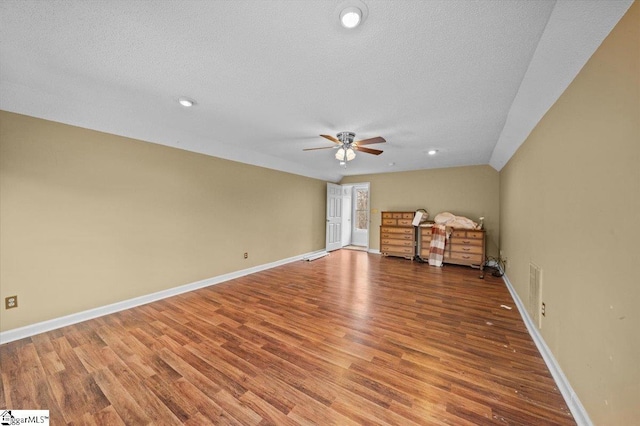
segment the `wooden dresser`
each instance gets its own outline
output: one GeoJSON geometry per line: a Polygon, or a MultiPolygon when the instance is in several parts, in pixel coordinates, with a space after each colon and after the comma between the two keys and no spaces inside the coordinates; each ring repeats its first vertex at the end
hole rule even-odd
{"type": "Polygon", "coordinates": [[[485,230],[462,230],[454,229],[451,234],[448,244],[448,250],[445,245],[445,262],[463,265],[474,265],[482,267],[485,259],[485,230]],[[447,253],[449,257],[447,260],[447,253]]]}
{"type": "Polygon", "coordinates": [[[427,261],[429,257],[430,246],[432,237],[432,231],[430,226],[419,226],[419,256],[425,261],[427,261]]]}
{"type": "Polygon", "coordinates": [[[404,257],[409,259],[413,259],[416,245],[415,230],[412,223],[415,212],[382,212],[382,224],[380,227],[380,250],[383,255],[404,257]]]}
{"type": "MultiPolygon", "coordinates": [[[[452,229],[450,235],[449,239],[446,243],[443,262],[446,263],[472,266],[478,266],[482,268],[485,258],[485,230],[452,229]]],[[[429,251],[431,239],[431,227],[420,226],[420,257],[426,261],[429,256],[429,251]]]]}

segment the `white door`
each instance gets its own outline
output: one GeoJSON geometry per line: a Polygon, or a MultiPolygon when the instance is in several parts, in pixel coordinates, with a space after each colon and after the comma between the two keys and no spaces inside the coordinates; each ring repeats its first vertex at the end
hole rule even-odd
{"type": "Polygon", "coordinates": [[[352,212],[352,186],[343,185],[342,187],[343,199],[342,203],[343,203],[342,210],[343,214],[342,237],[342,247],[346,246],[351,245],[351,238],[352,228],[351,224],[352,212]]]}
{"type": "Polygon", "coordinates": [[[369,237],[369,225],[370,221],[369,214],[369,183],[354,185],[353,189],[352,204],[353,208],[352,233],[352,244],[354,245],[368,247],[369,237]]]}
{"type": "Polygon", "coordinates": [[[327,200],[326,223],[326,251],[328,252],[341,248],[342,226],[342,187],[338,185],[327,183],[327,200]]]}

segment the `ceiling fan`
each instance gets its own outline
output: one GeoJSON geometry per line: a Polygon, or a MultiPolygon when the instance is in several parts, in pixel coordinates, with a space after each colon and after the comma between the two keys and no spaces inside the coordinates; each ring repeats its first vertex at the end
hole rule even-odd
{"type": "Polygon", "coordinates": [[[303,149],[306,151],[324,149],[338,149],[335,156],[343,165],[348,161],[355,159],[355,151],[358,151],[370,154],[377,155],[381,154],[384,151],[375,149],[363,147],[363,145],[382,143],[387,141],[381,137],[376,137],[353,142],[356,134],[352,132],[341,132],[336,135],[338,138],[328,135],[319,135],[333,142],[338,145],[324,147],[303,149]]]}

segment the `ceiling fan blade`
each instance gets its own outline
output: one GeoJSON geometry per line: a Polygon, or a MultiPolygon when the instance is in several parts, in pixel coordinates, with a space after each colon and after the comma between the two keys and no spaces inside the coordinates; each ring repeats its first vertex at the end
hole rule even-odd
{"type": "Polygon", "coordinates": [[[378,155],[384,152],[381,150],[367,148],[356,146],[352,146],[352,148],[358,151],[359,151],[371,154],[378,155]]]}
{"type": "Polygon", "coordinates": [[[373,138],[372,138],[361,140],[354,143],[359,146],[372,144],[383,143],[387,141],[382,137],[375,137],[373,138]]]}
{"type": "Polygon", "coordinates": [[[334,137],[329,135],[325,135],[321,134],[320,136],[325,138],[335,143],[339,144],[343,143],[341,141],[334,137]]]}
{"type": "Polygon", "coordinates": [[[319,150],[324,149],[333,149],[337,147],[331,146],[327,146],[329,147],[325,147],[311,148],[303,149],[303,151],[319,150]]]}

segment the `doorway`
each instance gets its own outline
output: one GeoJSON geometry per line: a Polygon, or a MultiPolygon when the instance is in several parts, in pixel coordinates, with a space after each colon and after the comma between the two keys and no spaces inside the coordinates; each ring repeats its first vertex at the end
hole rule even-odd
{"type": "Polygon", "coordinates": [[[370,182],[342,185],[327,183],[326,252],[341,248],[368,251],[369,247],[370,203],[370,182]]]}
{"type": "Polygon", "coordinates": [[[369,226],[370,222],[369,213],[369,183],[353,185],[352,191],[351,232],[351,245],[368,248],[369,242],[369,226]]]}

